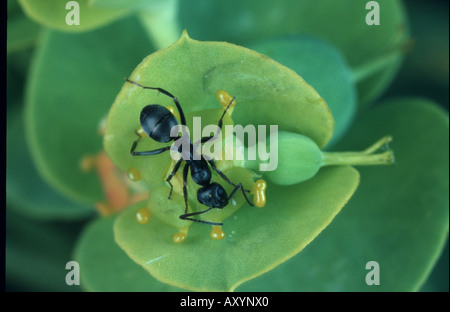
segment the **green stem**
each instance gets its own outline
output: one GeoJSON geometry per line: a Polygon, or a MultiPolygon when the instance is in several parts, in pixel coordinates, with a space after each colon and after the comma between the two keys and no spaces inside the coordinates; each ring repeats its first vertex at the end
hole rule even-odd
{"type": "Polygon", "coordinates": [[[155,45],[158,50],[166,47],[178,40],[181,35],[181,29],[178,23],[178,0],[166,0],[156,7],[142,11],[139,15],[139,17],[148,35],[155,45]]]}
{"type": "Polygon", "coordinates": [[[357,166],[364,165],[388,165],[394,163],[394,154],[392,150],[388,150],[382,153],[374,154],[378,150],[392,141],[392,136],[386,136],[381,139],[368,148],[360,152],[323,152],[322,166],[335,165],[353,165],[357,166]]]}

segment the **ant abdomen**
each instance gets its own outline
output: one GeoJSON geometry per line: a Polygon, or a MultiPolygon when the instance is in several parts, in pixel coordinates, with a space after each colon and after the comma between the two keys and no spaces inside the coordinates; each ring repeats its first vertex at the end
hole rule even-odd
{"type": "Polygon", "coordinates": [[[141,126],[145,133],[150,137],[156,141],[162,143],[166,143],[174,139],[174,138],[170,136],[170,131],[173,127],[179,125],[175,117],[166,107],[159,105],[155,104],[151,104],[144,107],[141,112],[140,116],[140,120],[141,126]]]}

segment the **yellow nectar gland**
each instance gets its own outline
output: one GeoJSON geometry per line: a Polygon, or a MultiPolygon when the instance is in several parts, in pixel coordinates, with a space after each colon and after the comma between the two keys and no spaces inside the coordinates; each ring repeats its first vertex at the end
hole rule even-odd
{"type": "Polygon", "coordinates": [[[173,114],[175,114],[175,109],[172,105],[168,105],[166,108],[173,114]]]}
{"type": "Polygon", "coordinates": [[[80,164],[80,168],[81,168],[83,172],[87,172],[96,167],[97,167],[97,156],[95,156],[87,155],[82,158],[80,164]]]}
{"type": "Polygon", "coordinates": [[[127,174],[130,180],[134,181],[138,181],[142,179],[140,171],[135,168],[129,168],[127,172],[127,174]]]}
{"type": "MultiPolygon", "coordinates": [[[[228,107],[228,106],[233,99],[233,97],[223,90],[218,90],[216,93],[216,97],[219,102],[224,108],[228,107]]],[[[236,104],[236,98],[233,103],[231,105],[228,110],[228,113],[231,115],[236,104]]]]}
{"type": "Polygon", "coordinates": [[[215,240],[219,240],[224,238],[225,237],[225,233],[223,231],[221,226],[214,225],[213,227],[212,225],[212,229],[210,233],[210,238],[215,240]]]}
{"type": "Polygon", "coordinates": [[[136,134],[138,135],[142,138],[148,137],[147,136],[147,135],[143,129],[144,128],[140,127],[136,130],[136,134]]]}
{"type": "Polygon", "coordinates": [[[136,218],[137,222],[141,224],[145,224],[149,222],[150,221],[151,213],[150,209],[146,208],[140,208],[136,213],[136,218]]]}
{"type": "Polygon", "coordinates": [[[184,241],[187,236],[188,232],[188,228],[181,228],[178,233],[175,233],[172,237],[172,241],[175,243],[180,243],[184,241]]]}
{"type": "Polygon", "coordinates": [[[261,180],[256,181],[255,186],[255,192],[253,200],[256,207],[263,208],[266,202],[266,200],[265,191],[267,187],[267,183],[265,180],[259,179],[261,180]]]}
{"type": "Polygon", "coordinates": [[[174,106],[170,105],[166,106],[167,110],[168,109],[178,120],[180,120],[178,112],[174,106]]]}

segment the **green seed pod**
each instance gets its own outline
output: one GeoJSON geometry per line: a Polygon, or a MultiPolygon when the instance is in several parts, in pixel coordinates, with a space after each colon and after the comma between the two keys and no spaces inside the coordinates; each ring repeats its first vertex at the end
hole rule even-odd
{"type": "MultiPolygon", "coordinates": [[[[366,165],[388,165],[394,163],[394,156],[393,151],[388,148],[385,152],[375,153],[386,146],[392,140],[392,136],[386,136],[376,142],[371,146],[363,151],[355,152],[323,152],[313,140],[306,136],[296,133],[281,131],[277,135],[277,144],[272,144],[278,148],[270,151],[270,159],[263,161],[259,159],[255,160],[246,160],[245,166],[261,173],[269,180],[279,185],[293,185],[310,179],[316,175],[320,168],[324,166],[347,165],[357,166],[366,165]],[[274,162],[276,165],[273,171],[263,171],[260,165],[270,163],[274,162]]],[[[266,146],[271,146],[269,137],[266,142],[266,146]]]]}
{"type": "Polygon", "coordinates": [[[322,165],[322,152],[315,142],[311,139],[300,134],[281,131],[278,134],[278,165],[275,170],[266,172],[265,175],[269,180],[279,185],[292,185],[309,179],[317,173],[322,165]]]}

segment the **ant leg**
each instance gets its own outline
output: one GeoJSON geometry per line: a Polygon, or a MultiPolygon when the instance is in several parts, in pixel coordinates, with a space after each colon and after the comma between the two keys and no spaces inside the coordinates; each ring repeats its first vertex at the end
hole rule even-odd
{"type": "Polygon", "coordinates": [[[241,190],[246,200],[249,204],[250,206],[254,206],[249,200],[247,196],[244,191],[244,189],[241,183],[240,183],[238,184],[237,184],[233,190],[228,198],[228,202],[229,201],[239,189],[241,190]]]}
{"type": "MultiPolygon", "coordinates": [[[[189,169],[189,165],[186,163],[183,170],[183,192],[185,204],[185,215],[187,214],[188,208],[188,201],[187,184],[187,180],[189,169]]],[[[181,219],[181,216],[180,217],[181,219]]]]}
{"type": "Polygon", "coordinates": [[[184,214],[179,216],[179,218],[183,220],[187,220],[196,222],[201,223],[213,225],[223,225],[222,223],[212,222],[200,220],[193,218],[189,218],[192,216],[202,214],[207,212],[213,208],[211,207],[203,211],[198,212],[188,213],[188,202],[187,183],[187,179],[189,170],[189,166],[186,162],[184,169],[183,170],[183,191],[185,203],[185,212],[184,214]]]}
{"type": "Polygon", "coordinates": [[[159,92],[164,94],[172,99],[177,107],[177,109],[179,113],[182,125],[186,126],[186,121],[185,116],[182,109],[180,104],[177,98],[169,92],[161,88],[156,87],[152,87],[144,86],[127,78],[125,78],[126,81],[133,84],[138,86],[144,89],[149,89],[156,90],[159,92]]]}
{"type": "Polygon", "coordinates": [[[219,134],[222,128],[223,119],[226,113],[236,99],[234,96],[224,111],[218,123],[218,130],[214,136],[204,137],[201,139],[201,143],[204,143],[210,140],[212,140],[216,138],[219,134]]]}
{"type": "Polygon", "coordinates": [[[222,226],[223,224],[224,223],[213,222],[190,218],[189,217],[196,215],[202,214],[207,212],[211,210],[213,208],[211,207],[207,209],[202,211],[190,213],[184,214],[179,217],[180,219],[192,221],[205,224],[213,225],[217,225],[222,226]]]}
{"type": "Polygon", "coordinates": [[[154,155],[159,154],[171,148],[170,147],[170,146],[150,151],[135,152],[135,150],[138,144],[143,138],[143,137],[139,131],[143,129],[141,128],[137,130],[136,129],[135,133],[138,137],[138,139],[134,141],[130,150],[130,154],[133,156],[143,156],[154,155]]]}
{"type": "MultiPolygon", "coordinates": [[[[231,180],[230,181],[226,175],[216,167],[214,162],[213,159],[212,159],[208,157],[204,157],[206,156],[202,155],[203,158],[208,161],[210,165],[225,181],[230,184],[236,187],[236,183],[235,185],[231,180]]],[[[249,193],[251,191],[249,190],[245,190],[242,186],[242,190],[249,193]]]]}
{"type": "Polygon", "coordinates": [[[222,126],[223,119],[226,113],[231,106],[232,104],[236,99],[236,97],[233,97],[228,105],[224,111],[218,123],[218,126],[221,130],[222,126]]]}
{"type": "Polygon", "coordinates": [[[166,178],[166,182],[168,182],[171,188],[168,199],[170,200],[172,194],[173,188],[173,186],[170,181],[177,172],[179,170],[181,163],[183,159],[179,159],[181,160],[178,160],[173,169],[170,175],[166,178]]]}
{"type": "Polygon", "coordinates": [[[205,155],[201,155],[203,159],[207,160],[212,168],[228,183],[234,186],[236,186],[236,184],[235,184],[227,178],[225,174],[216,167],[214,162],[213,159],[212,159],[208,157],[203,156],[205,155]]]}

